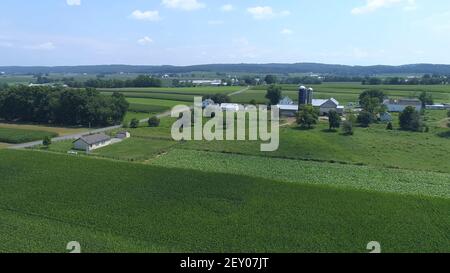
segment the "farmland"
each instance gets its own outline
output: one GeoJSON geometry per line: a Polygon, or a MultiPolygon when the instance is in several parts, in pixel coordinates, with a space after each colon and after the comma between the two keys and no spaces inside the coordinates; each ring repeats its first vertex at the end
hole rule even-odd
{"type": "MultiPolygon", "coordinates": [[[[325,83],[318,85],[310,85],[315,91],[315,98],[322,99],[333,97],[343,104],[350,102],[357,102],[359,96],[364,90],[373,89],[383,90],[385,94],[393,98],[408,97],[417,97],[421,92],[425,91],[431,93],[436,102],[450,102],[450,86],[446,85],[428,86],[408,86],[386,85],[377,85],[373,86],[356,83],[325,83]]],[[[254,99],[261,103],[265,101],[265,95],[266,87],[262,86],[252,87],[251,90],[233,97],[233,101],[243,103],[247,103],[251,100],[254,99]]],[[[298,87],[297,85],[283,85],[283,94],[296,101],[298,97],[297,93],[298,87]]]]}
{"type": "Polygon", "coordinates": [[[366,243],[373,240],[382,241],[384,252],[427,252],[448,251],[450,242],[448,234],[450,202],[446,199],[372,192],[368,194],[362,191],[296,183],[287,183],[252,177],[156,167],[86,158],[79,158],[38,152],[12,151],[2,150],[0,154],[2,179],[0,183],[0,216],[4,224],[0,226],[3,242],[0,246],[1,252],[63,252],[65,243],[75,238],[82,243],[85,252],[365,252],[366,243]]]}
{"type": "Polygon", "coordinates": [[[232,87],[200,87],[178,88],[133,88],[111,89],[98,89],[105,95],[110,95],[114,92],[118,92],[124,94],[126,98],[143,99],[151,99],[171,101],[193,102],[195,96],[203,96],[211,94],[230,94],[240,90],[244,87],[234,86],[232,87]]]}
{"type": "MultiPolygon", "coordinates": [[[[366,243],[374,240],[382,242],[383,252],[440,252],[449,250],[450,170],[447,165],[450,160],[449,130],[445,125],[447,120],[446,111],[426,111],[424,118],[430,130],[424,134],[398,130],[398,115],[394,114],[394,131],[386,130],[386,124],[375,124],[368,128],[355,127],[354,136],[345,136],[338,132],[330,132],[326,120],[310,130],[299,129],[296,124],[284,124],[280,130],[280,148],[274,153],[260,152],[260,141],[190,141],[176,142],[171,139],[170,129],[175,119],[164,116],[159,127],[149,128],[145,122],[137,128],[127,128],[132,138],[85,154],[66,155],[73,147],[72,140],[52,143],[49,147],[37,147],[32,151],[0,150],[0,172],[4,178],[0,182],[0,216],[4,223],[0,228],[6,242],[0,245],[0,251],[65,252],[64,243],[75,239],[81,242],[84,252],[366,252],[366,243]]],[[[242,88],[146,88],[120,89],[131,106],[123,122],[128,124],[133,117],[140,120],[167,111],[177,104],[191,104],[194,96],[217,93],[230,94],[242,88]]],[[[345,101],[356,101],[363,87],[351,84],[315,85],[317,96],[341,98],[345,101]]],[[[230,97],[236,101],[247,102],[254,98],[265,103],[265,91],[261,86],[230,97]]],[[[295,98],[296,86],[285,85],[284,93],[295,98]]],[[[446,88],[433,86],[436,96],[446,98],[446,88]]],[[[410,89],[392,90],[402,96],[419,92],[410,89]]],[[[105,96],[116,90],[102,90],[105,96]]],[[[108,132],[113,137],[119,129],[108,132]]]]}
{"type": "Polygon", "coordinates": [[[57,134],[43,131],[37,131],[20,129],[4,128],[0,128],[0,142],[15,144],[29,142],[37,140],[41,140],[45,137],[53,137],[57,136],[57,134]]]}
{"type": "Polygon", "coordinates": [[[208,152],[174,149],[167,154],[156,159],[152,164],[158,166],[190,169],[202,171],[244,175],[293,183],[300,183],[330,185],[342,188],[350,188],[369,191],[390,192],[403,194],[450,198],[450,174],[377,168],[363,166],[332,164],[264,157],[208,152]]]}

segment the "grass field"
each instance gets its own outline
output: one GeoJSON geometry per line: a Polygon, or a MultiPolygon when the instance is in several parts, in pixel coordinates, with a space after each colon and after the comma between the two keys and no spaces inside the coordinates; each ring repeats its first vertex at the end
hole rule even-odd
{"type": "Polygon", "coordinates": [[[163,100],[154,99],[136,98],[128,98],[127,100],[130,104],[129,112],[130,111],[134,112],[157,113],[161,113],[169,110],[173,107],[177,105],[185,105],[188,103],[186,102],[179,101],[163,100]]]}
{"type": "Polygon", "coordinates": [[[59,134],[57,135],[62,136],[69,135],[84,132],[86,131],[86,128],[76,128],[58,127],[41,125],[21,124],[0,123],[0,128],[15,129],[27,130],[38,131],[42,131],[59,134]]]}
{"type": "Polygon", "coordinates": [[[37,140],[42,140],[45,136],[52,137],[56,137],[57,135],[58,134],[49,132],[41,131],[37,131],[20,129],[6,128],[0,128],[0,142],[8,143],[12,144],[16,144],[29,142],[37,140]]]}
{"type": "Polygon", "coordinates": [[[187,102],[193,102],[195,96],[202,96],[210,94],[215,94],[219,93],[224,94],[230,94],[240,90],[244,87],[234,86],[230,87],[203,87],[181,88],[134,88],[112,89],[99,89],[103,94],[108,95],[112,95],[113,92],[119,92],[123,94],[128,98],[139,99],[153,99],[161,101],[164,100],[168,101],[187,102]]]}
{"type": "Polygon", "coordinates": [[[65,243],[75,240],[80,242],[85,252],[366,252],[367,242],[375,240],[381,242],[384,252],[447,252],[450,248],[450,240],[448,232],[450,203],[449,199],[359,191],[321,186],[314,186],[297,183],[286,183],[258,178],[165,168],[37,152],[1,150],[0,155],[2,179],[0,183],[0,210],[2,242],[0,252],[65,252],[65,243]]]}
{"type": "MultiPolygon", "coordinates": [[[[418,86],[377,85],[373,86],[364,85],[357,83],[324,83],[320,85],[311,85],[311,87],[315,89],[314,98],[320,99],[324,99],[333,97],[338,100],[341,104],[345,104],[349,102],[357,102],[359,96],[364,90],[373,89],[383,90],[387,96],[394,98],[411,97],[417,98],[423,90],[424,91],[431,93],[436,102],[450,102],[450,86],[446,85],[418,86]]],[[[264,97],[268,86],[256,86],[250,90],[241,94],[237,95],[232,98],[233,101],[241,103],[247,103],[253,99],[260,103],[267,102],[264,97]]],[[[298,85],[282,85],[284,95],[287,96],[296,101],[298,100],[298,85]]]]}

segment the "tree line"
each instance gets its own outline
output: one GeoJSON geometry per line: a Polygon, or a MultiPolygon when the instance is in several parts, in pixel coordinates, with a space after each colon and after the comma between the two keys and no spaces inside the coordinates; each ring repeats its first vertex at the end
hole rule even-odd
{"type": "Polygon", "coordinates": [[[73,78],[63,78],[62,82],[68,86],[74,88],[115,88],[146,87],[162,87],[162,80],[151,76],[144,75],[140,75],[134,79],[127,79],[123,80],[119,79],[105,79],[98,77],[95,79],[89,79],[85,81],[78,81],[73,78]]]}
{"type": "Polygon", "coordinates": [[[103,96],[96,90],[92,88],[80,89],[67,89],[59,87],[44,87],[12,86],[0,91],[0,118],[9,121],[14,121],[31,122],[72,126],[107,126],[121,123],[126,115],[129,105],[122,93],[115,93],[111,96],[103,96]]]}
{"type": "Polygon", "coordinates": [[[399,77],[390,77],[386,78],[368,77],[363,79],[362,84],[365,85],[383,85],[381,84],[390,85],[442,85],[449,84],[450,77],[445,76],[425,74],[424,76],[420,77],[405,78],[399,77]]]}

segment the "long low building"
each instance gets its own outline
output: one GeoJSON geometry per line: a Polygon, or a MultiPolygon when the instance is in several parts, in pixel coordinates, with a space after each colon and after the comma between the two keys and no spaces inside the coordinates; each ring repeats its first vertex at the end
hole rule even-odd
{"type": "Polygon", "coordinates": [[[99,133],[101,134],[96,134],[84,136],[74,141],[73,144],[75,150],[90,151],[104,147],[110,145],[112,141],[110,137],[103,133],[99,133]]]}
{"type": "Polygon", "coordinates": [[[422,111],[422,103],[420,100],[416,99],[386,99],[383,103],[387,108],[388,112],[403,112],[406,108],[410,106],[414,108],[418,111],[422,111]]]}

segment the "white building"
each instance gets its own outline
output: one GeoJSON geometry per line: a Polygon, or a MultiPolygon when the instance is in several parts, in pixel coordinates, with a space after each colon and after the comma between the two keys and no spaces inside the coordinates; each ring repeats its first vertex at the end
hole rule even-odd
{"type": "Polygon", "coordinates": [[[222,110],[223,111],[236,112],[240,111],[240,106],[238,104],[226,103],[222,103],[220,106],[222,110]]]}
{"type": "Polygon", "coordinates": [[[220,80],[192,80],[192,84],[197,85],[205,85],[218,86],[222,85],[222,81],[220,80]]]}
{"type": "Polygon", "coordinates": [[[131,134],[127,131],[121,131],[123,132],[119,132],[116,134],[116,138],[119,139],[124,140],[122,139],[127,139],[131,137],[131,134]]]}
{"type": "Polygon", "coordinates": [[[96,134],[84,136],[80,138],[73,142],[74,149],[76,150],[80,150],[87,151],[87,152],[107,146],[111,144],[111,138],[105,134],[101,133],[102,134],[96,134]]]}
{"type": "Polygon", "coordinates": [[[344,106],[340,106],[340,104],[336,99],[332,98],[330,99],[313,99],[312,102],[313,107],[315,107],[319,109],[320,116],[321,115],[327,115],[330,111],[334,110],[335,111],[339,114],[343,114],[344,112],[344,106]]]}
{"type": "MultiPolygon", "coordinates": [[[[344,106],[340,106],[339,102],[333,98],[329,99],[313,99],[312,102],[312,106],[319,110],[320,115],[328,115],[329,112],[333,110],[337,112],[339,114],[344,114],[344,106]]],[[[297,112],[298,112],[299,106],[295,104],[281,104],[281,103],[276,106],[280,111],[280,115],[283,116],[292,117],[296,116],[297,112]]]]}
{"type": "Polygon", "coordinates": [[[386,99],[383,103],[387,108],[389,112],[403,112],[406,108],[406,107],[410,106],[416,109],[416,111],[421,111],[422,109],[422,103],[420,100],[416,99],[397,99],[399,100],[391,99],[386,99]]]}

